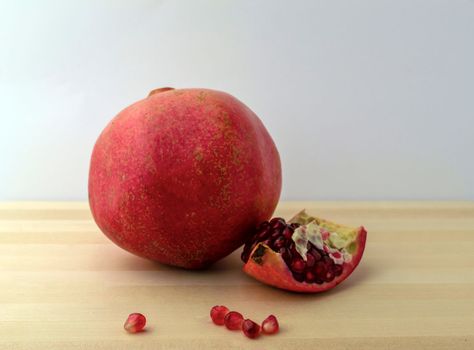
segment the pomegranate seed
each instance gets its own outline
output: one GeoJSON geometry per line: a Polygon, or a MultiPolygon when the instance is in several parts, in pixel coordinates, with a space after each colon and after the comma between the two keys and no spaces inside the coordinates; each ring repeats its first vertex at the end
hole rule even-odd
{"type": "Polygon", "coordinates": [[[282,233],[285,239],[291,239],[291,238],[293,234],[293,229],[290,227],[286,227],[283,231],[283,233],[282,233]]]}
{"type": "Polygon", "coordinates": [[[320,253],[319,253],[317,249],[313,248],[312,248],[310,252],[310,254],[314,257],[315,261],[319,261],[322,257],[320,253]]]}
{"type": "Polygon", "coordinates": [[[239,312],[233,311],[231,311],[225,316],[224,321],[225,326],[230,330],[239,330],[242,328],[242,324],[244,320],[243,316],[239,312]]]}
{"type": "Polygon", "coordinates": [[[326,282],[330,282],[334,279],[335,275],[330,269],[329,271],[327,271],[324,279],[326,282]]]}
{"type": "Polygon", "coordinates": [[[224,325],[224,319],[229,310],[227,307],[223,306],[217,306],[217,305],[212,308],[210,312],[210,316],[213,322],[217,325],[224,325]]]}
{"type": "Polygon", "coordinates": [[[281,235],[282,234],[278,231],[274,232],[271,236],[271,239],[274,240],[280,237],[281,235]]]}
{"type": "Polygon", "coordinates": [[[296,281],[301,282],[303,282],[305,279],[305,275],[300,273],[293,273],[293,277],[296,281]]]}
{"type": "Polygon", "coordinates": [[[305,277],[305,281],[309,283],[313,283],[316,279],[316,277],[313,272],[309,271],[307,271],[305,277]]]}
{"type": "Polygon", "coordinates": [[[299,252],[297,251],[294,243],[291,243],[289,247],[290,251],[293,256],[299,256],[299,252]]]}
{"type": "Polygon", "coordinates": [[[287,264],[287,265],[291,262],[292,256],[290,252],[287,248],[281,248],[279,252],[284,260],[287,264]]]}
{"type": "Polygon", "coordinates": [[[293,229],[295,229],[299,227],[300,225],[297,223],[291,223],[289,226],[293,229]]]}
{"type": "Polygon", "coordinates": [[[279,249],[284,247],[286,243],[286,242],[285,238],[281,237],[279,237],[274,241],[273,245],[278,251],[279,249]]]}
{"type": "Polygon", "coordinates": [[[256,238],[257,241],[260,241],[265,239],[268,238],[271,232],[269,228],[267,227],[266,229],[260,232],[256,238]]]}
{"type": "Polygon", "coordinates": [[[262,327],[261,325],[262,331],[263,333],[268,334],[274,334],[278,332],[279,330],[279,324],[277,318],[273,315],[269,315],[262,323],[262,327]]]}
{"type": "Polygon", "coordinates": [[[291,269],[293,272],[300,273],[304,271],[305,267],[305,261],[300,258],[296,258],[292,261],[291,265],[291,269]]]}
{"type": "Polygon", "coordinates": [[[335,276],[340,276],[342,273],[343,269],[341,265],[335,265],[333,269],[335,276]]]}
{"type": "Polygon", "coordinates": [[[256,338],[260,335],[260,326],[256,323],[249,319],[247,319],[243,321],[242,326],[242,330],[244,334],[248,337],[253,339],[256,338]]]}
{"type": "Polygon", "coordinates": [[[313,255],[309,254],[307,254],[307,258],[306,265],[307,267],[312,268],[314,265],[316,261],[313,255]]]}
{"type": "Polygon", "coordinates": [[[322,238],[324,241],[328,240],[328,239],[330,235],[328,231],[321,231],[322,238]]]}
{"type": "Polygon", "coordinates": [[[285,220],[281,218],[275,218],[270,221],[270,224],[273,230],[277,230],[279,231],[285,228],[286,226],[285,220]],[[278,220],[275,220],[276,219],[278,220]]]}
{"type": "Polygon", "coordinates": [[[286,221],[282,218],[279,217],[275,217],[270,220],[269,224],[273,226],[278,223],[283,224],[287,225],[286,224],[286,221]]]}
{"type": "Polygon", "coordinates": [[[132,333],[134,333],[141,332],[144,328],[146,324],[146,319],[144,315],[140,313],[133,313],[128,316],[128,317],[124,324],[124,328],[127,332],[132,333]]]}
{"type": "Polygon", "coordinates": [[[333,260],[327,255],[326,254],[323,258],[323,262],[327,265],[330,265],[334,264],[333,260]]]}
{"type": "Polygon", "coordinates": [[[326,274],[326,265],[322,262],[317,262],[313,270],[315,274],[319,279],[323,279],[326,274]]]}

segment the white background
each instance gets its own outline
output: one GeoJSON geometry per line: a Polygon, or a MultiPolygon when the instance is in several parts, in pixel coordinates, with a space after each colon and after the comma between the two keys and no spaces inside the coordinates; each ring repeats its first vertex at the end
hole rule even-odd
{"type": "Polygon", "coordinates": [[[0,1],[0,200],[67,200],[86,199],[88,163],[94,141],[107,122],[125,106],[146,96],[149,90],[162,86],[215,88],[229,92],[248,104],[261,118],[274,138],[282,157],[284,176],[283,199],[474,199],[474,2],[466,0],[448,1],[366,1],[261,1],[0,1]]]}

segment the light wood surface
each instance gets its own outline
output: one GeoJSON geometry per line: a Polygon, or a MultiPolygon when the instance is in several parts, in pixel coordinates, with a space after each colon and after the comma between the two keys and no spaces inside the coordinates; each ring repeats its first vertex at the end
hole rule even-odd
{"type": "Polygon", "coordinates": [[[242,274],[238,251],[206,271],[192,272],[163,266],[134,256],[113,245],[98,229],[92,220],[86,203],[0,203],[0,349],[296,349],[474,349],[474,202],[314,202],[308,203],[294,202],[280,204],[277,214],[287,218],[303,207],[315,215],[350,225],[364,224],[368,230],[368,241],[364,258],[358,268],[348,280],[330,292],[316,295],[302,295],[285,292],[263,285],[242,274]],[[239,332],[232,332],[212,324],[209,319],[209,309],[216,304],[224,304],[259,322],[272,312],[280,319],[281,333],[274,336],[263,336],[255,341],[247,339],[239,332]],[[122,324],[130,312],[143,312],[148,318],[147,332],[131,335],[124,332],[122,324]]]}

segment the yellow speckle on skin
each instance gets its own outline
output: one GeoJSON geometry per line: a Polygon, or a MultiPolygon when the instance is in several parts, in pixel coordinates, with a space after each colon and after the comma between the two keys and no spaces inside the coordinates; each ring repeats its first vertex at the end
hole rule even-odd
{"type": "Polygon", "coordinates": [[[147,170],[151,172],[152,173],[157,173],[157,168],[153,158],[152,158],[151,154],[147,154],[146,156],[145,163],[147,170]]]}
{"type": "Polygon", "coordinates": [[[232,123],[228,112],[223,110],[220,114],[219,113],[218,119],[223,122],[224,126],[228,128],[229,127],[230,127],[232,123]]]}
{"type": "Polygon", "coordinates": [[[200,161],[203,159],[203,155],[202,150],[199,146],[198,148],[196,148],[194,152],[194,156],[195,160],[200,161]]]}
{"type": "Polygon", "coordinates": [[[144,119],[148,122],[152,121],[154,119],[154,115],[149,112],[146,112],[144,116],[144,119]]]}
{"type": "Polygon", "coordinates": [[[237,165],[237,166],[241,164],[241,152],[240,148],[239,148],[234,145],[232,147],[232,160],[233,164],[237,165]]]}
{"type": "Polygon", "coordinates": [[[206,98],[206,93],[204,91],[200,91],[198,95],[196,97],[199,101],[200,102],[205,102],[206,98]]]}

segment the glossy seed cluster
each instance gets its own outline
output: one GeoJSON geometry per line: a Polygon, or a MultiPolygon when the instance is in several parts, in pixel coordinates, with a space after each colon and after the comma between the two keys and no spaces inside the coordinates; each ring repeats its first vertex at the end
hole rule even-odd
{"type": "Polygon", "coordinates": [[[294,242],[291,238],[295,229],[300,225],[293,223],[289,224],[282,218],[277,217],[268,222],[266,221],[260,224],[255,233],[245,245],[241,257],[244,262],[247,262],[253,250],[258,243],[263,243],[269,247],[274,251],[281,254],[283,259],[292,273],[294,279],[299,282],[303,282],[320,284],[333,281],[335,277],[341,275],[343,271],[343,266],[335,263],[325,251],[319,249],[310,242],[308,242],[307,260],[305,262],[297,251],[294,242]]]}

